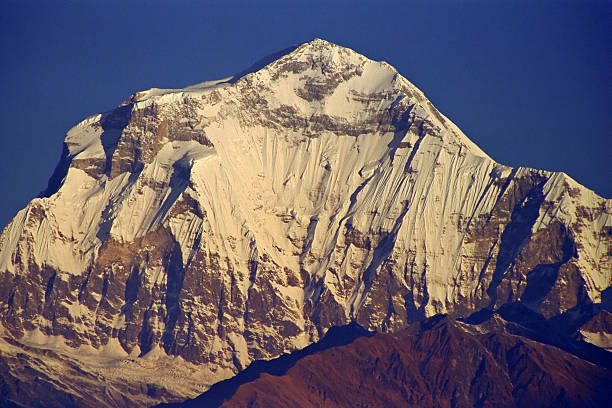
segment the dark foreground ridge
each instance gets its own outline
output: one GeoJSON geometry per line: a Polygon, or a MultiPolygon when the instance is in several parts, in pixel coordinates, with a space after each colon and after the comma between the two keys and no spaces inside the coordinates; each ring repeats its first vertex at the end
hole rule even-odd
{"type": "Polygon", "coordinates": [[[355,324],[339,328],[333,328],[321,342],[271,361],[258,361],[232,379],[219,383],[197,398],[180,404],[163,405],[175,407],[251,407],[355,407],[481,407],[605,407],[610,370],[590,363],[564,351],[517,334],[528,329],[507,321],[496,314],[476,325],[458,322],[444,315],[438,315],[396,333],[369,333],[355,324]]]}
{"type": "Polygon", "coordinates": [[[330,328],[322,340],[307,347],[271,360],[259,360],[254,362],[234,377],[216,384],[203,394],[192,400],[188,400],[182,403],[170,404],[161,404],[157,407],[199,407],[216,408],[221,406],[225,401],[229,401],[241,386],[257,380],[263,374],[268,374],[274,376],[283,376],[303,358],[337,347],[347,345],[362,337],[372,337],[374,333],[367,331],[356,323],[351,323],[345,326],[330,328]]]}

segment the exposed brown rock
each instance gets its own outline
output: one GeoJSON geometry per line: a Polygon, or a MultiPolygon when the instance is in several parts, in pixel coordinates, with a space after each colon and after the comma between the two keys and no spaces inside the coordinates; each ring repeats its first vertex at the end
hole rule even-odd
{"type": "Polygon", "coordinates": [[[372,337],[362,337],[349,344],[313,352],[295,361],[279,359],[277,363],[271,362],[260,375],[245,375],[243,380],[220,384],[198,398],[175,406],[190,407],[356,407],[597,407],[605,405],[609,370],[591,364],[556,348],[508,333],[505,322],[496,317],[485,324],[474,326],[456,322],[448,318],[435,317],[393,334],[376,334],[372,337]]]}
{"type": "Polygon", "coordinates": [[[598,313],[591,319],[580,327],[580,329],[586,331],[594,333],[600,332],[612,334],[612,313],[605,310],[603,310],[598,313]]]}

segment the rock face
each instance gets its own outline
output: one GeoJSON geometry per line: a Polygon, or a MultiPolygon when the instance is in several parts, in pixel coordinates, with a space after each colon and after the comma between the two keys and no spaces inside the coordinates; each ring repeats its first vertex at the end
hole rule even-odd
{"type": "Polygon", "coordinates": [[[612,351],[612,314],[605,310],[602,310],[586,323],[580,327],[580,336],[585,341],[596,346],[604,349],[608,351],[612,351]]]}
{"type": "Polygon", "coordinates": [[[0,236],[0,288],[1,354],[7,363],[1,392],[10,399],[19,398],[12,383],[22,383],[33,375],[58,392],[71,396],[77,405],[102,405],[112,394],[114,406],[142,404],[191,397],[248,366],[253,360],[273,358],[319,340],[330,327],[356,322],[368,330],[394,332],[440,312],[459,318],[516,302],[546,319],[564,319],[578,328],[602,307],[602,293],[611,286],[612,204],[561,173],[503,166],[489,158],[391,66],[318,39],[276,55],[239,76],[177,90],[154,89],[135,94],[115,110],[87,118],[67,133],[62,158],[45,191],[20,211],[0,236]],[[92,375],[93,380],[78,388],[69,380],[92,375]]]}

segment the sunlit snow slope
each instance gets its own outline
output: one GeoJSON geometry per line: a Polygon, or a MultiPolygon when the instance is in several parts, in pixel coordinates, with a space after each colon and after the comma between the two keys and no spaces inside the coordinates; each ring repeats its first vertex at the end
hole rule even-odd
{"type": "Polygon", "coordinates": [[[393,331],[438,312],[462,316],[517,300],[547,318],[581,311],[580,305],[598,303],[611,282],[612,200],[602,199],[564,174],[496,164],[432,105],[423,94],[387,63],[372,61],[351,50],[318,39],[286,51],[239,76],[177,90],[152,89],[134,95],[115,110],[87,118],[67,133],[62,159],[45,192],[17,214],[0,236],[0,318],[4,327],[1,349],[13,377],[24,376],[29,363],[55,388],[73,396],[82,404],[100,405],[113,395],[112,405],[147,404],[196,394],[247,366],[253,359],[270,358],[317,341],[329,327],[355,321],[370,330],[393,331]],[[79,376],[68,369],[65,361],[106,382],[107,392],[95,382],[79,388],[66,385],[79,376]],[[37,363],[41,349],[50,349],[56,365],[37,363]],[[31,357],[27,362],[10,360],[19,351],[31,357]]]}

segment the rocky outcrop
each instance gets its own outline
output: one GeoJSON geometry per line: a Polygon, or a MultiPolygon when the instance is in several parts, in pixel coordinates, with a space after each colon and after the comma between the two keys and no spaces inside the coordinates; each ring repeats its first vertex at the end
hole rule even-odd
{"type": "Polygon", "coordinates": [[[579,330],[579,337],[585,341],[598,347],[606,350],[612,353],[612,314],[606,310],[602,310],[581,326],[579,330]]]}
{"type": "MultiPolygon", "coordinates": [[[[154,89],[135,94],[114,111],[89,117],[68,132],[62,157],[47,189],[15,217],[0,236],[0,315],[7,354],[26,353],[29,369],[60,379],[52,386],[88,403],[88,396],[105,390],[75,389],[63,382],[72,365],[101,377],[112,388],[126,381],[165,389],[141,403],[191,397],[260,359],[269,359],[318,341],[330,327],[356,322],[371,331],[395,332],[416,321],[441,313],[467,318],[475,313],[492,313],[507,304],[519,304],[545,319],[573,319],[576,328],[603,307],[602,295],[610,287],[612,228],[611,203],[562,174],[496,164],[433,106],[423,94],[386,63],[372,61],[348,49],[318,39],[290,50],[239,76],[177,90],[154,89]],[[42,367],[32,362],[40,351],[56,352],[58,364],[42,367]],[[155,378],[142,367],[159,367],[155,378]]],[[[17,377],[22,365],[10,363],[7,375],[17,377]]]]}

